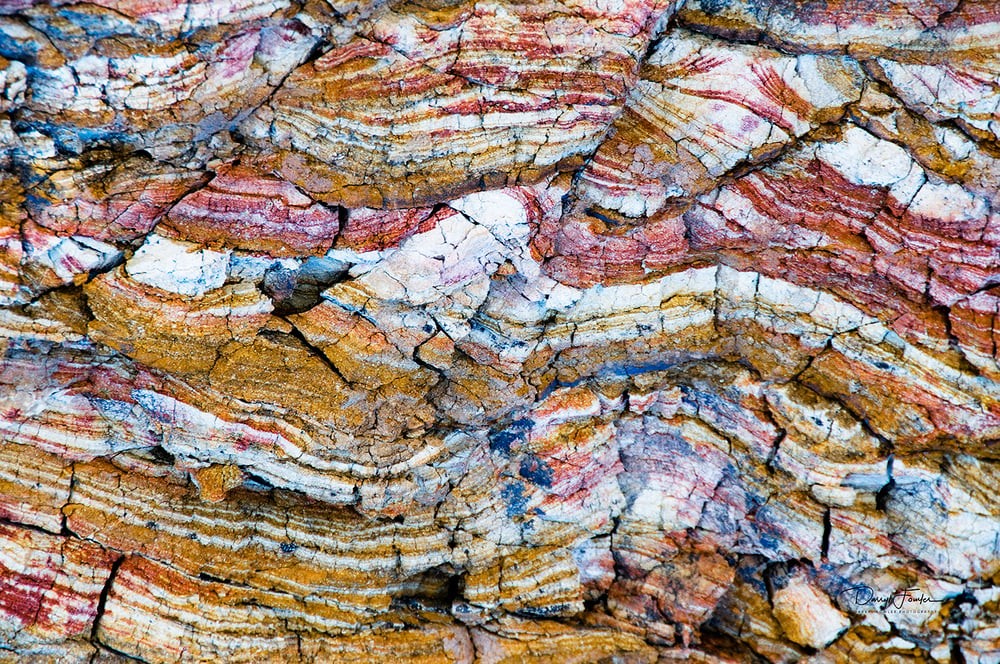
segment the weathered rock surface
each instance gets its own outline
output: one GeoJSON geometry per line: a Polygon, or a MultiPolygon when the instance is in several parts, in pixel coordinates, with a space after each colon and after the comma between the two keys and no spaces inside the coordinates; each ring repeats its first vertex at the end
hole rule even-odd
{"type": "Polygon", "coordinates": [[[1000,110],[1000,8],[985,0],[759,2],[751,0],[335,1],[238,0],[68,1],[7,0],[0,10],[0,662],[708,662],[995,662],[1000,655],[1000,456],[1000,110]]]}

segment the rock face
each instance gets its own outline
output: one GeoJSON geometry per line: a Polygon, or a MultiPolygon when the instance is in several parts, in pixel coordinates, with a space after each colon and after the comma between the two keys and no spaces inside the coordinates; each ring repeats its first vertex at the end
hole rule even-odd
{"type": "Polygon", "coordinates": [[[1000,650],[1000,212],[1000,6],[991,0],[692,0],[396,1],[286,0],[0,1],[0,662],[645,662],[998,662],[1000,650]]]}

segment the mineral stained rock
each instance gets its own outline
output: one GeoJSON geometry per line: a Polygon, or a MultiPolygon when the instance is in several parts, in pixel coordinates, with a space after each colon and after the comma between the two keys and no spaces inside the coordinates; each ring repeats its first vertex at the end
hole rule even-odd
{"type": "Polygon", "coordinates": [[[1000,180],[1000,6],[992,0],[93,0],[0,0],[0,663],[328,662],[947,663],[1000,662],[1000,180]]]}

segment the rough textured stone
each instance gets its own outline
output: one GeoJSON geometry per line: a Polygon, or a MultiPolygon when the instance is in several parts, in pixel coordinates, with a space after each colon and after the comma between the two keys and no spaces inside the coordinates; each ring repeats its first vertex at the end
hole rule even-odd
{"type": "Polygon", "coordinates": [[[0,662],[445,662],[486,664],[524,662],[993,662],[1000,652],[1000,470],[995,446],[1000,439],[999,8],[985,0],[762,2],[752,0],[338,1],[232,0],[70,1],[9,0],[0,9],[0,662]]]}

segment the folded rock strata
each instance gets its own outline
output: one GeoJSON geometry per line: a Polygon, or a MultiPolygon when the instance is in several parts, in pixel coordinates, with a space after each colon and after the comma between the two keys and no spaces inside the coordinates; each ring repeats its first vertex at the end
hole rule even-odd
{"type": "Polygon", "coordinates": [[[985,0],[770,2],[731,0],[316,2],[196,0],[84,3],[13,0],[0,13],[0,662],[707,662],[992,662],[1000,652],[1000,509],[996,444],[1000,439],[1000,242],[997,90],[1000,10],[985,0]]]}

